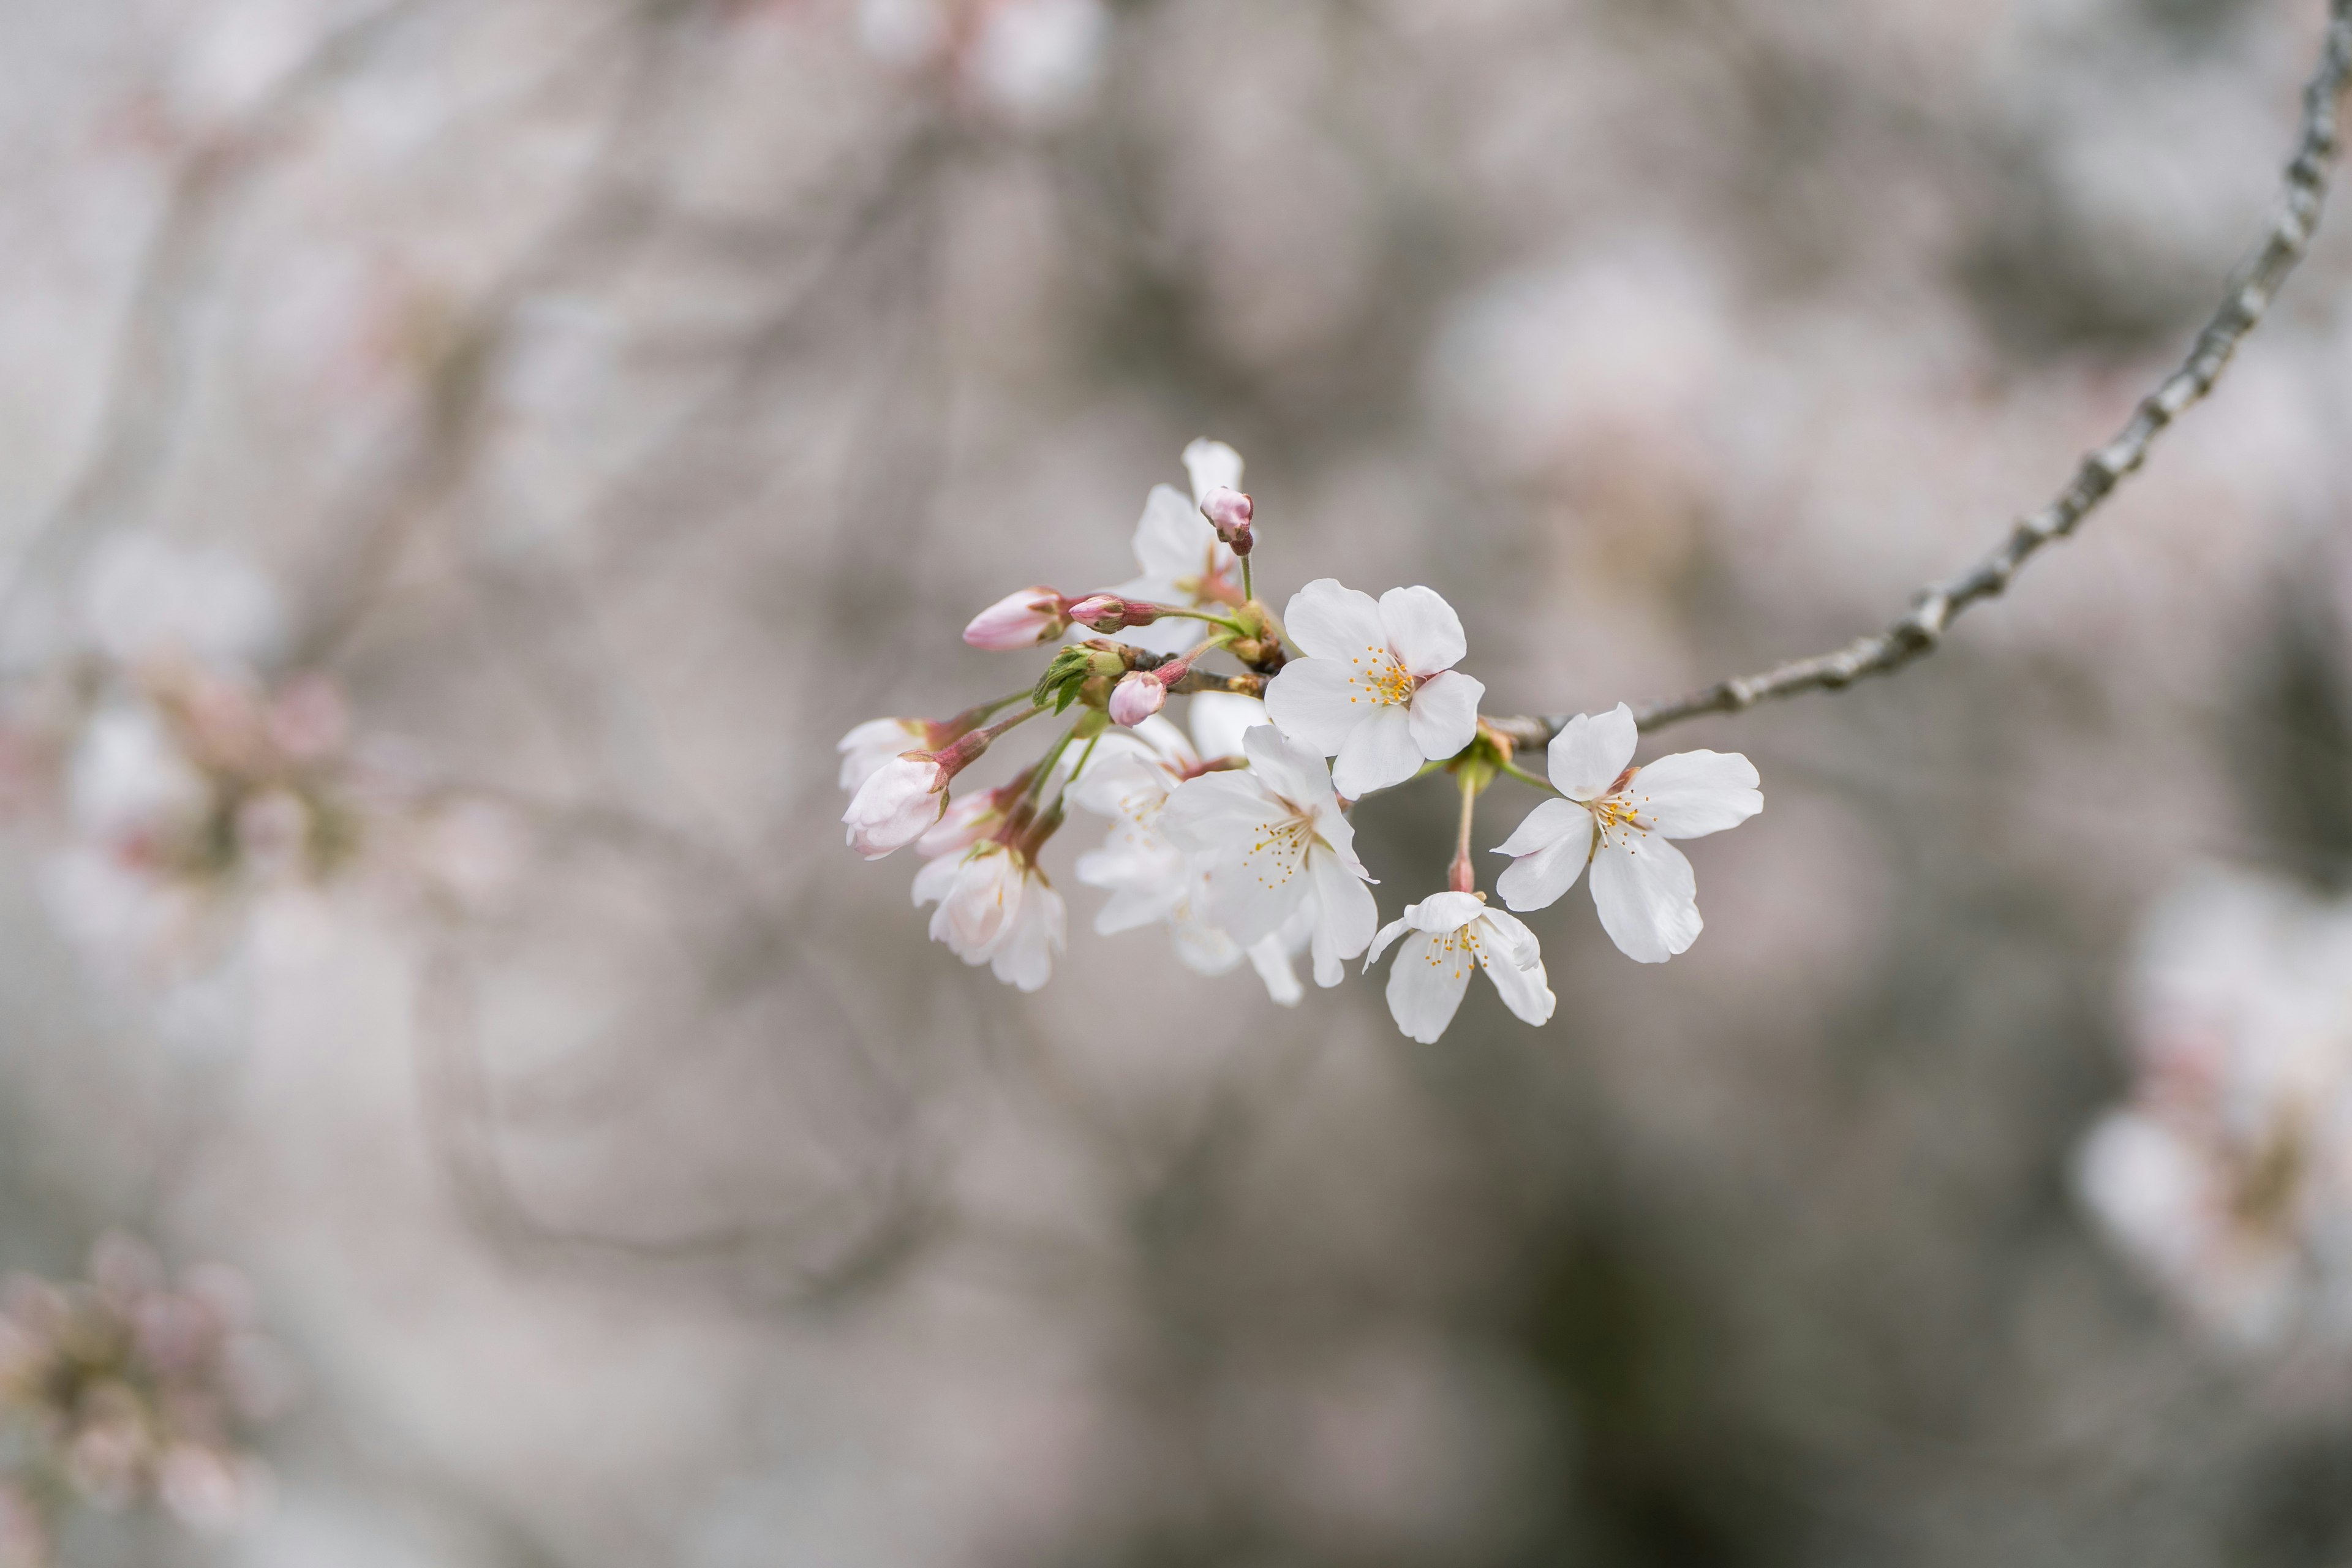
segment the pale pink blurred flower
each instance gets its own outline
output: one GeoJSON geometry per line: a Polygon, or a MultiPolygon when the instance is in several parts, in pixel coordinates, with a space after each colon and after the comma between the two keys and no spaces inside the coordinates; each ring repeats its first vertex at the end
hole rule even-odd
{"type": "Polygon", "coordinates": [[[2086,1136],[2076,1161],[2076,1182],[2085,1202],[2117,1244],[2218,1337],[2239,1345],[2266,1344],[2300,1327],[2352,1335],[2352,904],[2328,903],[2251,876],[2202,875],[2159,905],[2148,921],[2130,972],[2127,1011],[2136,1074],[2130,1103],[2105,1115],[2086,1136]]]}
{"type": "Polygon", "coordinates": [[[912,897],[917,907],[936,902],[929,933],[971,965],[989,964],[999,980],[1027,993],[1041,989],[1049,979],[1055,958],[1066,949],[1066,906],[1024,849],[993,840],[978,844],[961,855],[947,855],[930,861],[916,878],[912,897]]]}

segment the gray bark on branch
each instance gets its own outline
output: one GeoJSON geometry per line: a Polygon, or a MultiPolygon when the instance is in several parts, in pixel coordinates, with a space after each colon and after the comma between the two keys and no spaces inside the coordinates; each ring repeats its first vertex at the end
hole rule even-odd
{"type": "MultiPolygon", "coordinates": [[[[1706,714],[1738,712],[1762,702],[1816,689],[1840,689],[1861,679],[1894,673],[1936,649],[1953,621],[1972,605],[2001,594],[2020,569],[2050,543],[2068,536],[2129,476],[2141,468],[2159,436],[2185,411],[2210,393],[2240,343],[2261,321],[2282,284],[2305,255],[2318,225],[2339,142],[2338,102],[2352,69],[2352,0],[2333,0],[2318,64],[2305,87],[2300,140],[2286,170],[2280,208],[2256,255],[2237,274],[2227,297],[2206,324],[2182,363],[2141,402],[2117,436],[2084,458],[2067,484],[2049,504],[2016,522],[2000,544],[1966,571],[1921,590],[1909,611],[1884,629],[1824,654],[1785,662],[1756,674],[1728,679],[1676,699],[1637,705],[1636,722],[1645,731],[1706,714]]],[[[1568,722],[1564,715],[1486,720],[1487,724],[1522,746],[1544,744],[1568,722]]]]}

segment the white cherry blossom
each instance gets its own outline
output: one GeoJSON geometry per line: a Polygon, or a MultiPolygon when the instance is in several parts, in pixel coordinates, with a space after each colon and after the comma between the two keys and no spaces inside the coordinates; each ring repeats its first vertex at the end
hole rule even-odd
{"type": "Polygon", "coordinates": [[[1366,959],[1367,968],[1402,936],[1385,993],[1399,1029],[1420,1044],[1434,1044],[1452,1021],[1466,992],[1473,965],[1484,969],[1512,1012],[1528,1024],[1540,1026],[1551,1018],[1557,1000],[1549,988],[1536,935],[1512,915],[1491,909],[1476,894],[1448,891],[1407,907],[1402,918],[1382,929],[1366,959]]]}
{"type": "MultiPolygon", "coordinates": [[[[1182,457],[1192,486],[1192,498],[1166,484],[1153,487],[1134,533],[1134,548],[1141,574],[1113,591],[1122,598],[1188,608],[1212,608],[1242,604],[1238,559],[1200,508],[1210,495],[1222,489],[1239,489],[1244,464],[1238,453],[1223,443],[1201,438],[1188,445],[1182,457]]],[[[1152,652],[1176,655],[1195,646],[1208,634],[1206,623],[1184,618],[1170,618],[1115,634],[1117,639],[1152,652]]]]}
{"type": "Polygon", "coordinates": [[[1252,728],[1243,739],[1248,771],[1212,773],[1185,781],[1171,796],[1160,816],[1166,834],[1176,846],[1206,857],[1211,919],[1244,949],[1279,933],[1297,934],[1295,921],[1304,921],[1317,982],[1327,987],[1339,984],[1345,960],[1359,956],[1370,942],[1379,919],[1367,872],[1354,852],[1352,829],[1340,810],[1323,759],[1286,741],[1272,724],[1252,728]]]}
{"type": "Polygon", "coordinates": [[[1039,990],[1048,982],[1055,958],[1066,949],[1066,905],[1032,860],[1020,850],[992,839],[930,861],[916,878],[911,894],[917,907],[937,902],[929,928],[931,938],[946,944],[969,965],[988,964],[999,980],[1027,993],[1039,990]]]}
{"type": "Polygon", "coordinates": [[[1590,862],[1593,897],[1601,924],[1622,952],[1642,963],[1661,963],[1687,950],[1702,930],[1689,861],[1668,840],[1701,837],[1736,826],[1763,809],[1757,771],[1745,756],[1700,751],[1670,755],[1638,769],[1631,766],[1639,734],[1630,709],[1622,703],[1610,713],[1575,717],[1550,743],[1547,760],[1550,781],[1565,798],[1540,804],[1496,852],[1514,858],[1496,883],[1510,910],[1524,912],[1546,908],[1566,894],[1590,862]]]}
{"type": "Polygon", "coordinates": [[[1294,1005],[1304,994],[1289,960],[1305,943],[1306,927],[1269,934],[1245,949],[1210,920],[1209,872],[1213,857],[1177,847],[1161,828],[1160,815],[1172,791],[1213,763],[1241,756],[1243,732],[1264,721],[1262,704],[1249,698],[1206,692],[1192,699],[1191,716],[1198,748],[1164,718],[1149,719],[1129,732],[1107,734],[1105,743],[1126,742],[1114,755],[1093,765],[1070,793],[1073,803],[1112,820],[1104,847],[1079,856],[1077,880],[1112,894],[1095,921],[1097,933],[1111,935],[1161,922],[1169,927],[1181,963],[1202,975],[1223,975],[1248,958],[1278,1003],[1294,1005]]]}
{"type": "Polygon", "coordinates": [[[1270,683],[1265,695],[1270,719],[1292,741],[1335,761],[1330,773],[1338,792],[1351,799],[1411,779],[1425,762],[1450,759],[1474,740],[1484,684],[1454,669],[1467,649],[1460,617],[1435,591],[1421,586],[1391,589],[1379,600],[1326,577],[1310,583],[1291,599],[1284,616],[1289,636],[1307,656],[1286,665],[1270,683]]]}

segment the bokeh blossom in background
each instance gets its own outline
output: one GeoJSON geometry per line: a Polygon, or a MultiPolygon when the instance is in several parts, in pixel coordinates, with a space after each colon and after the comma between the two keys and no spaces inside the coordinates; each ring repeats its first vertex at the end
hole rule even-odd
{"type": "Polygon", "coordinates": [[[111,1235],[95,1247],[89,1280],[62,1284],[21,1275],[9,1279],[0,1314],[0,1424],[5,1426],[5,1459],[0,1461],[0,1550],[13,1568],[39,1568],[62,1560],[58,1541],[75,1509],[118,1512],[137,1506],[160,1509],[194,1531],[217,1534],[249,1515],[268,1495],[268,1472],[241,1444],[288,1397],[287,1373],[252,1323],[249,1290],[235,1273],[216,1267],[192,1269],[175,1282],[151,1251],[127,1237],[111,1235]]]}

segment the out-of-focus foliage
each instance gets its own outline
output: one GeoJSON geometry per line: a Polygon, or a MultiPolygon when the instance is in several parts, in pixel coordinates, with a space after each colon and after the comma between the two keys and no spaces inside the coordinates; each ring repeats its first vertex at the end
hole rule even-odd
{"type": "MultiPolygon", "coordinates": [[[[95,1531],[89,1561],[586,1565],[2335,1562],[2352,1549],[2347,1352],[2325,1332],[2231,1338],[2108,1237],[2077,1194],[2077,1147],[2132,1088],[2158,902],[2204,863],[2339,897],[2347,847],[2348,251],[2331,229],[2222,388],[2110,511],[1900,680],[1693,726],[1688,742],[1755,758],[1771,810],[1710,849],[1703,940],[1663,970],[1628,964],[1570,903],[1533,917],[1559,1015],[1532,1037],[1477,990],[1439,1047],[1399,1040],[1370,983],[1276,1009],[1245,968],[1215,982],[1216,1029],[1158,932],[1098,937],[1066,840],[1045,857],[1075,930],[1053,989],[1025,998],[920,940],[898,861],[869,869],[840,848],[834,742],[858,721],[994,697],[1003,672],[956,630],[1003,595],[1066,570],[1074,593],[1126,580],[1139,498],[1195,435],[1248,452],[1261,592],[1332,559],[1360,585],[1426,583],[1462,612],[1496,710],[1595,711],[1843,639],[2044,498],[2177,350],[2263,219],[2320,12],[2288,0],[147,0],[107,5],[0,6],[0,650],[9,679],[0,1048],[0,1262],[63,1279],[112,1225],[247,1271],[307,1391],[269,1438],[275,1506],[227,1541],[95,1531]]],[[[1449,804],[1433,794],[1359,812],[1368,861],[1443,866],[1449,804]]]]}

